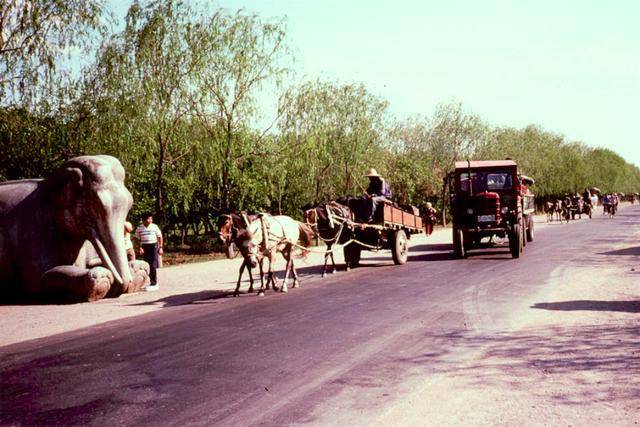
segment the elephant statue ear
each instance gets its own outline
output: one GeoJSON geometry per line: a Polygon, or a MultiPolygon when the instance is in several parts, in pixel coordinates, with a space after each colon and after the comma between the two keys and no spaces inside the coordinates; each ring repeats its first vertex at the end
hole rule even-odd
{"type": "Polygon", "coordinates": [[[74,167],[64,167],[55,171],[54,173],[44,180],[44,186],[49,197],[53,200],[55,204],[61,207],[68,207],[72,205],[76,202],[83,185],[83,174],[81,169],[74,167]]]}

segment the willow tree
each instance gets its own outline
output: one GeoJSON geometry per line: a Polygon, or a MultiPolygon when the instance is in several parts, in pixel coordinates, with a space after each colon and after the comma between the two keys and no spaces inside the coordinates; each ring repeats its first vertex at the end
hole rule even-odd
{"type": "Polygon", "coordinates": [[[442,178],[436,174],[436,167],[432,150],[431,131],[432,133],[430,118],[422,116],[413,116],[395,123],[390,129],[389,137],[392,142],[387,160],[387,166],[388,176],[393,188],[397,200],[406,204],[420,204],[434,196],[438,196],[442,183],[442,178]]]}
{"type": "Polygon", "coordinates": [[[363,176],[366,169],[373,166],[376,158],[375,154],[383,145],[383,140],[387,102],[370,93],[363,84],[339,84],[330,82],[312,81],[288,90],[281,99],[280,108],[282,113],[279,124],[284,142],[302,169],[299,179],[304,180],[307,176],[306,188],[312,189],[311,200],[317,202],[362,190],[363,176]]]}
{"type": "Polygon", "coordinates": [[[464,109],[461,103],[438,104],[431,122],[431,129],[429,139],[433,170],[442,181],[442,223],[446,223],[446,193],[448,186],[448,172],[452,170],[456,160],[463,160],[471,158],[474,154],[476,149],[488,136],[488,127],[479,117],[464,109]]]}
{"type": "MultiPolygon", "coordinates": [[[[180,169],[180,165],[193,150],[193,145],[185,128],[189,125],[183,121],[188,112],[188,104],[185,100],[186,88],[191,84],[190,75],[191,53],[186,41],[193,15],[188,6],[181,2],[163,0],[143,6],[136,2],[130,7],[126,17],[126,25],[123,31],[104,43],[89,80],[88,93],[95,93],[95,106],[100,117],[97,129],[107,129],[101,137],[120,145],[119,151],[131,159],[131,163],[142,170],[153,169],[152,183],[141,183],[151,186],[150,190],[154,195],[155,213],[161,220],[165,213],[165,193],[167,189],[167,168],[180,169]]],[[[180,197],[182,192],[178,191],[175,196],[180,197]]]]}
{"type": "Polygon", "coordinates": [[[241,183],[243,165],[255,157],[267,154],[262,140],[271,126],[266,126],[256,133],[250,131],[251,125],[256,125],[258,116],[257,97],[266,87],[275,93],[288,70],[285,64],[289,54],[285,41],[285,32],[282,22],[264,21],[256,15],[240,11],[235,14],[220,10],[211,16],[201,20],[190,28],[188,46],[192,53],[193,81],[189,95],[190,108],[195,118],[207,134],[211,148],[216,155],[220,190],[220,208],[227,210],[232,206],[234,199],[238,197],[237,191],[241,183]]]}
{"type": "Polygon", "coordinates": [[[96,36],[107,31],[106,19],[105,0],[86,1],[82,0],[2,0],[0,4],[0,95],[1,105],[14,101],[28,103],[35,98],[41,98],[45,88],[50,88],[63,55],[74,49],[83,49],[91,46],[96,36]]]}

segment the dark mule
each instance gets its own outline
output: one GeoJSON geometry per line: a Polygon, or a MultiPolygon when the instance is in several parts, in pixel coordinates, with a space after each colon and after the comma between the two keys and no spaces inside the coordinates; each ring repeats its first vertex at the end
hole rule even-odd
{"type": "Polygon", "coordinates": [[[324,257],[324,263],[321,277],[325,277],[329,258],[331,259],[332,265],[332,273],[336,273],[336,265],[332,248],[333,244],[343,244],[352,238],[352,230],[348,227],[349,222],[353,220],[353,214],[350,208],[342,204],[334,201],[321,205],[305,210],[304,214],[306,222],[326,244],[326,251],[324,257]]]}
{"type": "MultiPolygon", "coordinates": [[[[219,232],[219,237],[225,245],[227,258],[233,258],[234,256],[232,244],[235,244],[238,249],[242,253],[241,245],[246,245],[248,241],[245,236],[249,225],[259,217],[256,215],[251,215],[233,213],[229,214],[223,214],[218,217],[217,225],[219,232]]],[[[234,296],[238,296],[243,273],[246,267],[248,272],[250,285],[248,293],[254,292],[254,284],[251,264],[245,257],[240,269],[236,288],[234,292],[234,296]]],[[[262,259],[259,260],[261,284],[263,280],[262,259]]]]}

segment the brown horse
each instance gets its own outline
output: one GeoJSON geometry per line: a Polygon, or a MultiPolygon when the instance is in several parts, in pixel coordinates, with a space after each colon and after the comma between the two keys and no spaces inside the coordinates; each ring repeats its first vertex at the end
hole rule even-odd
{"type": "MultiPolygon", "coordinates": [[[[251,215],[233,213],[229,214],[223,214],[218,217],[217,225],[220,239],[225,245],[227,258],[234,258],[233,247],[234,243],[242,254],[241,246],[248,241],[244,238],[249,224],[259,218],[257,215],[251,215]]],[[[251,294],[254,290],[254,283],[252,271],[252,266],[245,257],[240,268],[236,288],[233,295],[237,297],[240,293],[240,286],[243,273],[246,267],[248,272],[250,285],[248,291],[251,294]]],[[[259,261],[261,285],[263,285],[263,263],[261,258],[259,261]]]]}
{"type": "Polygon", "coordinates": [[[337,202],[333,201],[327,204],[321,205],[305,210],[304,214],[306,223],[312,228],[326,245],[326,249],[324,257],[324,263],[322,273],[322,277],[326,276],[327,265],[330,257],[332,264],[332,273],[336,273],[336,265],[332,248],[334,244],[341,244],[347,242],[352,236],[352,231],[348,223],[353,220],[353,213],[348,207],[337,202]]]}
{"type": "MultiPolygon", "coordinates": [[[[269,262],[269,267],[267,281],[267,289],[271,283],[275,291],[279,289],[278,285],[273,272],[273,264],[277,253],[281,252],[286,262],[285,275],[280,292],[288,292],[289,271],[293,274],[293,288],[300,286],[293,259],[293,250],[299,240],[304,247],[309,247],[314,232],[305,224],[283,215],[277,216],[261,215],[258,219],[250,223],[246,230],[238,234],[238,240],[237,245],[245,260],[252,268],[262,262],[261,257],[267,258],[269,262]]],[[[261,288],[257,295],[264,295],[264,284],[261,279],[261,288]]]]}

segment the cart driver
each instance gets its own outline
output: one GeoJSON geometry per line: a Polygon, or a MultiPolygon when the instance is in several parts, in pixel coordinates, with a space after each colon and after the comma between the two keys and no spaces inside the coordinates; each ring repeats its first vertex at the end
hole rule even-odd
{"type": "Polygon", "coordinates": [[[367,222],[372,222],[375,216],[378,206],[388,200],[392,197],[392,191],[387,183],[377,172],[374,168],[371,168],[366,175],[369,179],[369,184],[365,192],[366,208],[364,217],[367,222]]]}

